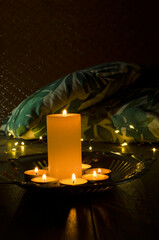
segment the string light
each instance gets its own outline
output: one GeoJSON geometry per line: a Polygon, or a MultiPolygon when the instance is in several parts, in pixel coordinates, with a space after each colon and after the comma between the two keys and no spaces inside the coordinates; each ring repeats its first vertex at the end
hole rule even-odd
{"type": "Polygon", "coordinates": [[[9,136],[13,135],[9,132],[8,135],[9,136]]]}
{"type": "MultiPolygon", "coordinates": [[[[8,146],[8,151],[9,149],[8,154],[10,150],[10,154],[15,155],[13,156],[19,157],[21,153],[22,154],[24,155],[26,153],[27,147],[26,149],[25,145],[28,146],[29,146],[28,141],[27,143],[23,141],[22,142],[18,140],[18,141],[15,141],[17,139],[13,140],[15,139],[11,140],[14,141],[16,142],[14,142],[11,143],[11,141],[10,142],[8,146]]],[[[121,153],[118,153],[114,152],[113,153],[120,155],[121,155],[122,152],[123,153],[127,152],[128,150],[127,148],[123,148],[129,145],[128,144],[128,143],[124,141],[124,142],[120,144],[121,148],[121,152],[121,153]]],[[[94,140],[92,138],[89,142],[89,146],[86,147],[86,149],[89,149],[90,153],[93,149],[93,148],[90,144],[92,143],[90,142],[94,140]]],[[[150,149],[153,153],[153,157],[155,157],[156,153],[156,152],[158,149],[154,147],[150,149]]],[[[135,129],[133,125],[129,125],[129,126],[131,129],[135,129]]],[[[39,136],[39,140],[42,140],[43,138],[43,136],[39,136]]],[[[114,131],[117,133],[121,132],[117,129],[114,131]]],[[[85,141],[83,140],[85,139],[81,138],[81,142],[85,141]]],[[[7,134],[11,136],[11,133],[9,133],[7,134]]],[[[47,144],[47,140],[46,142],[43,143],[46,144],[47,144]]],[[[32,142],[31,145],[33,144],[32,142]]]]}
{"type": "Polygon", "coordinates": [[[155,152],[156,152],[156,148],[153,148],[152,151],[155,152]]]}
{"type": "Polygon", "coordinates": [[[128,145],[129,144],[125,142],[120,145],[123,147],[128,145]]]}
{"type": "Polygon", "coordinates": [[[129,125],[129,128],[134,129],[136,128],[132,125],[129,125]]]}
{"type": "Polygon", "coordinates": [[[89,146],[89,150],[92,151],[92,146],[89,146]]]}

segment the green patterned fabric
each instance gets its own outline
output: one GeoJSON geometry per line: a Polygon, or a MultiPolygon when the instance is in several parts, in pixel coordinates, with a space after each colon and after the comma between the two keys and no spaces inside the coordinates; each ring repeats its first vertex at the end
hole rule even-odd
{"type": "Polygon", "coordinates": [[[117,142],[129,141],[133,142],[138,141],[158,141],[159,137],[158,114],[159,94],[156,89],[151,89],[144,91],[140,89],[132,89],[133,83],[138,79],[142,72],[142,68],[139,65],[122,62],[112,62],[103,64],[93,67],[75,72],[61,78],[36,92],[26,99],[18,106],[13,110],[4,123],[1,128],[6,134],[10,133],[17,138],[32,139],[39,138],[39,136],[46,136],[46,115],[54,113],[60,113],[65,108],[70,113],[80,113],[82,118],[82,138],[86,140],[94,139],[98,141],[117,142]],[[118,129],[118,133],[114,131],[118,129]]]}

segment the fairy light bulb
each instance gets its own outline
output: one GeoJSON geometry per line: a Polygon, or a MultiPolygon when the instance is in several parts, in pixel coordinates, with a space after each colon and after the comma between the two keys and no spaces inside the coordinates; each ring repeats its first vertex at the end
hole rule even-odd
{"type": "Polygon", "coordinates": [[[119,133],[119,130],[115,130],[115,133],[119,133]]]}
{"type": "Polygon", "coordinates": [[[134,129],[136,128],[132,125],[129,125],[129,128],[134,129]]]}
{"type": "Polygon", "coordinates": [[[89,146],[89,150],[92,151],[92,146],[89,146]]]}
{"type": "Polygon", "coordinates": [[[18,144],[18,142],[15,142],[14,145],[17,146],[18,144]]]}
{"type": "Polygon", "coordinates": [[[41,136],[38,138],[41,140],[44,138],[41,136]]]}
{"type": "Polygon", "coordinates": [[[151,150],[155,153],[156,152],[156,148],[154,148],[151,150]]]}
{"type": "Polygon", "coordinates": [[[23,142],[21,142],[21,145],[24,146],[26,144],[23,142]]]}
{"type": "Polygon", "coordinates": [[[125,142],[120,145],[123,147],[128,145],[129,144],[125,142]]]}

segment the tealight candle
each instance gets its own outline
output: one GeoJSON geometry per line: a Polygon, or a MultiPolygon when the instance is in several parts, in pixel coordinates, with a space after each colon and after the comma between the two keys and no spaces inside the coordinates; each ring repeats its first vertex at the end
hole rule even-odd
{"type": "Polygon", "coordinates": [[[91,168],[91,165],[87,164],[82,164],[82,173],[84,173],[87,169],[91,168]]]}
{"type": "Polygon", "coordinates": [[[32,178],[31,181],[35,183],[45,184],[48,183],[55,183],[59,180],[57,178],[53,178],[53,177],[46,176],[46,174],[44,174],[41,176],[32,178]]]}
{"type": "Polygon", "coordinates": [[[85,170],[91,168],[91,165],[87,164],[82,164],[82,170],[85,170]]]}
{"type": "Polygon", "coordinates": [[[25,176],[25,181],[30,181],[31,179],[35,177],[40,176],[47,173],[47,171],[43,169],[38,169],[36,166],[35,169],[27,170],[24,172],[25,176]]]}
{"type": "Polygon", "coordinates": [[[99,174],[107,175],[110,176],[111,174],[111,170],[110,169],[102,168],[91,168],[93,169],[89,169],[85,171],[87,175],[88,174],[93,174],[93,171],[95,171],[99,174]]]}
{"type": "Polygon", "coordinates": [[[86,181],[88,180],[80,178],[76,178],[76,176],[73,172],[72,177],[72,178],[61,179],[60,182],[60,184],[69,185],[73,186],[78,185],[84,184],[88,182],[86,181]]]}
{"type": "Polygon", "coordinates": [[[97,175],[96,171],[92,171],[94,172],[91,174],[84,174],[82,177],[82,178],[92,182],[99,181],[107,180],[109,177],[108,175],[98,174],[97,175]]]}

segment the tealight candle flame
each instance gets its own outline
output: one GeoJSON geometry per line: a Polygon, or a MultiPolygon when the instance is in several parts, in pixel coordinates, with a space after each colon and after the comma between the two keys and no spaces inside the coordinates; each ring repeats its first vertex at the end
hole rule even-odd
{"type": "Polygon", "coordinates": [[[98,174],[101,174],[101,169],[99,167],[98,172],[98,174]]]}
{"type": "Polygon", "coordinates": [[[93,178],[96,179],[97,178],[97,174],[96,171],[93,171],[93,178]]]}
{"type": "Polygon", "coordinates": [[[38,173],[38,167],[35,167],[34,171],[37,176],[38,173]]]}
{"type": "Polygon", "coordinates": [[[76,181],[76,176],[73,172],[72,177],[72,183],[74,184],[76,181]]]}
{"type": "Polygon", "coordinates": [[[45,182],[46,182],[46,174],[43,174],[42,177],[42,181],[45,182]]]}
{"type": "Polygon", "coordinates": [[[67,116],[67,110],[65,108],[62,113],[64,115],[62,116],[67,116]]]}

